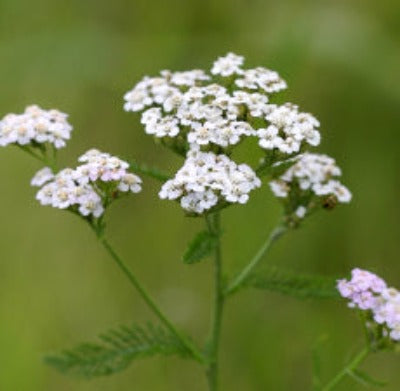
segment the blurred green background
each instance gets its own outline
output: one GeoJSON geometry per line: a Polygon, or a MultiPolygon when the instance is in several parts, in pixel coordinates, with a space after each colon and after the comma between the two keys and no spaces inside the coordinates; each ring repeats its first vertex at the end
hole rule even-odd
{"type": "MultiPolygon", "coordinates": [[[[336,157],[344,172],[344,181],[354,192],[354,203],[314,217],[304,227],[282,239],[270,253],[269,263],[304,272],[344,275],[355,265],[376,271],[394,285],[400,286],[399,241],[400,233],[399,176],[400,68],[400,4],[393,1],[347,0],[326,1],[206,0],[200,1],[92,0],[0,0],[0,117],[9,112],[21,112],[27,104],[35,103],[67,112],[75,129],[72,140],[61,154],[61,163],[74,165],[76,156],[92,146],[172,170],[180,163],[143,133],[137,116],[122,110],[122,95],[145,74],[154,74],[165,68],[180,70],[209,66],[216,57],[230,50],[246,56],[248,66],[263,65],[277,70],[289,83],[288,99],[316,115],[322,123],[323,142],[320,149],[336,157]]],[[[123,374],[88,382],[63,377],[42,363],[43,353],[71,346],[118,324],[152,319],[151,315],[85,226],[74,217],[36,204],[29,179],[40,166],[15,148],[0,149],[1,202],[0,207],[0,391],[41,391],[206,390],[203,374],[194,363],[161,358],[138,361],[123,374]]],[[[229,302],[225,313],[221,355],[221,390],[309,390],[311,381],[311,348],[317,339],[326,335],[322,359],[323,376],[327,380],[362,343],[361,327],[355,315],[339,302],[298,301],[259,291],[246,291],[229,302]]],[[[172,318],[200,341],[206,336],[212,291],[210,261],[189,267],[179,260],[187,243],[203,222],[185,217],[176,204],[157,199],[159,184],[147,179],[142,194],[122,200],[109,214],[109,237],[172,318]]],[[[237,271],[256,250],[278,219],[279,206],[266,187],[254,193],[247,207],[233,207],[224,213],[224,251],[227,272],[237,271]]],[[[364,367],[380,378],[390,382],[386,390],[400,390],[400,356],[381,354],[369,358],[364,367]]],[[[337,390],[362,390],[349,379],[337,390]]]]}

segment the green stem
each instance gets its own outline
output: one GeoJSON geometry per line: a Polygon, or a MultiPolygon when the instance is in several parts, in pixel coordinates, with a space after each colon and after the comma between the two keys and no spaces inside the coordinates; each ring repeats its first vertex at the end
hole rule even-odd
{"type": "Polygon", "coordinates": [[[217,237],[218,241],[215,252],[214,261],[214,278],[215,282],[214,305],[210,336],[207,345],[207,351],[210,362],[207,369],[207,376],[210,391],[216,391],[218,388],[218,358],[220,335],[221,331],[222,317],[224,302],[223,285],[222,262],[220,236],[221,232],[220,225],[220,217],[219,213],[215,213],[212,215],[206,217],[209,231],[217,237]]]}
{"type": "Polygon", "coordinates": [[[342,381],[344,377],[351,374],[361,363],[367,356],[369,352],[369,351],[368,347],[366,347],[358,353],[332,380],[320,390],[323,391],[329,391],[331,390],[342,381]]]}
{"type": "Polygon", "coordinates": [[[168,318],[165,316],[138,280],[134,274],[127,266],[104,237],[98,237],[100,242],[118,266],[141,296],[148,306],[165,326],[175,335],[186,349],[190,352],[194,359],[203,364],[205,364],[206,361],[203,354],[199,352],[199,351],[189,339],[178,331],[168,318]]]}
{"type": "Polygon", "coordinates": [[[15,144],[18,148],[27,153],[36,159],[42,162],[42,163],[46,164],[46,162],[44,158],[38,155],[29,148],[29,146],[24,146],[19,144],[15,144]]]}
{"type": "Polygon", "coordinates": [[[172,178],[170,175],[161,171],[156,168],[148,166],[144,164],[140,164],[133,160],[131,160],[127,159],[127,160],[130,165],[130,166],[136,173],[146,175],[150,177],[159,181],[164,182],[172,178]]]}
{"type": "Polygon", "coordinates": [[[240,289],[250,274],[253,270],[259,263],[262,259],[265,254],[269,249],[273,243],[279,239],[288,229],[285,225],[279,225],[271,232],[267,239],[261,247],[253,258],[233,280],[228,286],[225,292],[225,296],[233,293],[240,289]]]}
{"type": "Polygon", "coordinates": [[[46,166],[50,167],[55,174],[58,171],[57,166],[57,151],[54,146],[48,148],[52,148],[51,155],[52,156],[47,156],[47,155],[43,153],[43,157],[33,151],[30,146],[25,146],[17,144],[14,144],[23,151],[27,153],[42,163],[46,166]]]}
{"type": "Polygon", "coordinates": [[[52,149],[51,150],[49,153],[50,156],[46,156],[47,165],[51,168],[54,173],[56,173],[58,172],[57,161],[57,149],[52,145],[48,147],[52,149]]]}

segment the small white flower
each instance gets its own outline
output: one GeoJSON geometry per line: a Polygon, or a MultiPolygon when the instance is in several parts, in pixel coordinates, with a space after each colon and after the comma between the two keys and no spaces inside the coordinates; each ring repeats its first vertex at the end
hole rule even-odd
{"type": "Polygon", "coordinates": [[[278,180],[275,180],[270,182],[270,187],[275,196],[281,198],[285,198],[288,196],[290,188],[286,183],[286,182],[278,180]]]}
{"type": "Polygon", "coordinates": [[[261,67],[256,67],[258,68],[245,70],[241,74],[241,78],[236,79],[235,83],[238,87],[253,90],[262,90],[267,93],[274,93],[278,92],[287,88],[286,82],[281,78],[277,72],[269,70],[265,68],[261,67]]]}
{"type": "Polygon", "coordinates": [[[303,219],[305,216],[307,212],[307,208],[301,205],[301,206],[298,207],[295,212],[296,216],[300,219],[303,219]]]}
{"type": "Polygon", "coordinates": [[[178,86],[195,86],[197,82],[206,81],[210,80],[210,76],[209,76],[202,70],[199,69],[195,70],[187,71],[171,73],[170,78],[170,82],[175,85],[178,86]]]}
{"type": "Polygon", "coordinates": [[[120,182],[118,186],[118,189],[123,192],[126,192],[130,191],[134,193],[137,193],[141,191],[141,186],[142,180],[136,175],[129,173],[127,173],[122,177],[120,182]]]}
{"type": "Polygon", "coordinates": [[[101,200],[101,199],[96,193],[92,192],[93,193],[89,193],[82,199],[81,200],[79,204],[79,211],[83,216],[87,216],[92,215],[97,218],[101,216],[103,214],[104,210],[101,200]]]}
{"type": "Polygon", "coordinates": [[[49,167],[45,167],[37,172],[31,181],[31,186],[40,187],[54,178],[54,175],[52,171],[49,167]]]}
{"type": "Polygon", "coordinates": [[[248,93],[240,90],[233,92],[233,97],[231,100],[231,104],[240,105],[245,105],[248,109],[251,116],[256,117],[261,117],[269,113],[271,105],[268,105],[268,97],[265,95],[257,93],[248,93]]]}
{"type": "Polygon", "coordinates": [[[220,75],[224,77],[230,76],[233,74],[240,72],[240,68],[243,64],[244,60],[244,57],[236,55],[232,53],[228,53],[225,57],[219,57],[214,63],[211,72],[214,75],[220,75]]]}

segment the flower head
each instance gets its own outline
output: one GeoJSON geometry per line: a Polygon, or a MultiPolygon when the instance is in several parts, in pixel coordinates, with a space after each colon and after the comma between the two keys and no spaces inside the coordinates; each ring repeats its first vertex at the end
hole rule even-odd
{"type": "Polygon", "coordinates": [[[225,57],[219,57],[214,63],[211,72],[214,75],[220,75],[224,77],[230,76],[233,74],[239,74],[241,71],[241,67],[244,61],[244,57],[237,55],[233,53],[228,53],[225,57]]]}
{"type": "MultiPolygon", "coordinates": [[[[277,73],[263,68],[259,68],[247,70],[241,69],[245,58],[229,52],[226,56],[218,58],[214,63],[209,73],[201,70],[196,70],[180,72],[162,71],[158,77],[145,77],[130,91],[125,94],[125,111],[142,111],[141,121],[144,125],[146,133],[159,138],[175,138],[179,136],[185,140],[187,150],[191,149],[193,145],[198,146],[204,151],[209,151],[213,144],[225,149],[237,144],[246,136],[261,137],[257,132],[260,127],[267,127],[270,123],[268,117],[279,108],[275,105],[269,104],[269,95],[286,88],[286,84],[277,73]]],[[[299,128],[302,121],[300,112],[297,124],[288,124],[285,129],[291,126],[299,128]]],[[[314,133],[312,143],[317,144],[317,139],[314,133]]],[[[311,135],[307,134],[303,139],[311,140],[311,135]]],[[[286,149],[286,153],[291,153],[297,149],[290,150],[286,149]]]]}
{"type": "Polygon", "coordinates": [[[173,179],[166,182],[163,186],[159,194],[160,198],[174,200],[179,199],[183,209],[190,213],[199,214],[212,208],[221,202],[245,204],[248,200],[250,191],[260,186],[261,182],[250,167],[244,164],[238,165],[224,155],[217,155],[211,152],[208,153],[192,151],[188,156],[183,166],[177,173],[173,179]]]}
{"type": "Polygon", "coordinates": [[[54,175],[52,171],[49,167],[45,167],[37,172],[31,181],[31,186],[40,187],[54,178],[54,175]]]}
{"type": "MultiPolygon", "coordinates": [[[[342,203],[347,203],[351,201],[352,196],[349,190],[336,179],[341,176],[341,171],[334,159],[326,155],[308,153],[304,153],[293,158],[286,162],[292,165],[286,171],[277,178],[270,182],[270,187],[275,196],[284,200],[287,208],[287,214],[295,213],[300,218],[304,217],[308,210],[314,208],[320,203],[315,202],[321,199],[323,205],[327,207],[334,206],[337,202],[342,203]],[[332,204],[328,204],[329,200],[332,204]],[[301,206],[301,210],[297,209],[301,206]]],[[[280,163],[274,166],[279,168],[280,163]]]]}
{"type": "Polygon", "coordinates": [[[352,277],[350,280],[342,279],[337,281],[337,288],[341,296],[349,300],[349,307],[358,309],[363,311],[367,311],[370,316],[375,323],[384,326],[383,336],[388,335],[393,341],[400,341],[400,293],[397,289],[387,286],[386,282],[375,274],[365,270],[357,268],[352,270],[352,277]]]}
{"type": "Polygon", "coordinates": [[[49,168],[45,168],[39,171],[34,177],[31,182],[31,185],[41,187],[36,196],[37,200],[43,205],[47,205],[61,209],[70,209],[84,216],[92,216],[96,218],[101,216],[108,205],[122,193],[131,192],[136,193],[141,191],[141,179],[134,174],[128,172],[129,164],[122,160],[107,153],[93,149],[88,151],[78,159],[82,164],[73,169],[67,168],[54,175],[49,168]]]}
{"type": "Polygon", "coordinates": [[[42,110],[39,106],[33,105],[26,108],[24,114],[7,114],[0,122],[0,146],[6,146],[12,144],[16,144],[24,146],[34,143],[41,144],[47,143],[51,144],[58,149],[64,147],[69,139],[73,127],[67,121],[68,115],[56,110],[42,110]]]}
{"type": "Polygon", "coordinates": [[[234,203],[245,203],[252,188],[260,186],[260,181],[249,166],[237,164],[230,160],[235,147],[245,139],[250,137],[258,139],[258,144],[265,155],[260,165],[263,169],[293,158],[294,166],[281,177],[271,182],[271,188],[277,197],[288,199],[294,194],[292,190],[300,186],[300,190],[307,193],[307,197],[290,204],[290,214],[297,220],[303,219],[310,211],[310,202],[316,198],[333,196],[335,202],[349,202],[351,193],[335,179],[340,173],[333,160],[323,155],[306,154],[296,156],[308,146],[314,147],[320,144],[319,122],[313,115],[300,111],[297,105],[289,103],[278,105],[271,102],[275,93],[287,88],[286,82],[274,71],[261,67],[249,69],[244,68],[244,57],[229,53],[215,60],[209,72],[196,69],[191,71],[175,72],[165,70],[155,77],[145,77],[130,91],[125,94],[125,111],[141,112],[141,121],[147,134],[162,140],[163,144],[187,159],[174,178],[166,183],[159,194],[162,199],[179,199],[183,208],[191,213],[200,214],[214,207],[221,202],[234,203]],[[198,163],[199,159],[205,161],[206,172],[198,163]]]}
{"type": "Polygon", "coordinates": [[[239,78],[235,80],[235,83],[238,87],[251,90],[260,90],[264,92],[269,94],[278,92],[283,90],[287,88],[286,82],[281,78],[277,72],[262,67],[258,67],[253,69],[244,70],[239,78]]]}
{"type": "Polygon", "coordinates": [[[277,149],[283,153],[290,154],[299,152],[301,147],[304,142],[312,146],[317,146],[320,142],[320,134],[317,129],[319,126],[319,121],[310,114],[298,112],[298,107],[288,103],[282,106],[270,106],[269,111],[265,118],[269,123],[269,127],[257,129],[257,135],[259,138],[259,145],[263,148],[268,150],[277,149]]]}

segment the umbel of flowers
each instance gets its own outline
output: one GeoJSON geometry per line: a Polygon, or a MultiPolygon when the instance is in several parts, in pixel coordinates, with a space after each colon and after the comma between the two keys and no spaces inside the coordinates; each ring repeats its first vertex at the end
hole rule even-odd
{"type": "Polygon", "coordinates": [[[39,188],[36,198],[43,205],[47,205],[60,209],[67,210],[84,217],[96,231],[98,235],[102,234],[105,226],[103,215],[107,207],[115,200],[128,193],[136,193],[141,191],[141,178],[129,171],[129,164],[115,156],[92,149],[88,151],[79,158],[80,165],[74,168],[65,168],[59,171],[57,167],[57,150],[65,146],[73,128],[67,121],[67,115],[55,109],[45,110],[35,105],[26,107],[24,114],[8,114],[0,122],[0,146],[15,145],[47,165],[32,178],[31,185],[39,188]]]}
{"type": "Polygon", "coordinates": [[[39,171],[31,181],[31,185],[41,187],[37,194],[37,200],[43,205],[49,205],[56,208],[63,209],[68,209],[78,212],[84,216],[91,216],[98,218],[104,213],[105,207],[122,194],[128,192],[136,193],[141,191],[141,179],[136,175],[128,172],[129,164],[122,160],[107,153],[103,153],[93,148],[87,152],[78,159],[82,164],[73,169],[69,168],[63,169],[59,173],[55,174],[47,167],[39,171]]]}
{"type": "Polygon", "coordinates": [[[337,287],[342,297],[349,299],[349,308],[354,308],[366,313],[366,326],[373,329],[374,325],[379,325],[377,339],[388,337],[394,341],[400,341],[400,293],[397,289],[387,286],[386,282],[375,274],[365,270],[357,268],[352,270],[352,275],[350,280],[342,279],[338,281],[337,287]]]}
{"type": "MultiPolygon", "coordinates": [[[[314,147],[320,144],[319,122],[313,115],[299,111],[296,105],[288,102],[280,105],[273,103],[274,95],[287,88],[286,82],[274,71],[261,67],[245,69],[243,57],[231,53],[215,61],[209,72],[198,69],[180,72],[162,71],[158,77],[144,77],[132,90],[125,94],[125,111],[141,111],[141,120],[147,133],[184,157],[185,161],[174,177],[164,183],[159,193],[160,198],[179,201],[186,214],[201,215],[236,203],[243,204],[247,202],[252,191],[261,186],[261,179],[266,170],[273,174],[270,185],[273,192],[284,203],[285,215],[288,223],[295,225],[309,213],[321,205],[331,207],[340,202],[350,202],[351,192],[336,179],[342,174],[333,159],[327,156],[303,152],[308,147],[314,147]],[[256,138],[264,156],[258,167],[251,167],[244,162],[236,162],[232,155],[236,146],[248,137],[256,138]]],[[[67,122],[67,115],[55,110],[46,111],[36,106],[28,106],[23,114],[8,114],[0,122],[0,146],[16,145],[53,167],[41,170],[31,184],[37,186],[45,185],[39,192],[37,198],[43,205],[72,210],[86,216],[100,217],[111,200],[128,188],[137,192],[140,188],[140,179],[127,171],[127,163],[109,155],[95,152],[83,155],[80,159],[83,164],[74,169],[65,169],[56,174],[53,159],[56,150],[65,146],[73,127],[67,122]],[[103,175],[102,170],[108,173],[113,170],[114,176],[103,175]],[[98,169],[99,176],[92,175],[98,169]]]]}
{"type": "Polygon", "coordinates": [[[0,122],[0,146],[6,146],[11,144],[26,145],[34,146],[38,147],[43,144],[47,143],[51,144],[58,149],[66,146],[66,141],[70,139],[72,127],[67,121],[67,115],[57,110],[51,110],[47,111],[42,109],[37,105],[27,106],[23,114],[7,114],[0,122]]]}
{"type": "Polygon", "coordinates": [[[261,186],[259,174],[265,166],[272,165],[276,168],[284,162],[288,171],[270,183],[275,196],[285,199],[287,220],[295,223],[314,208],[331,200],[331,204],[351,201],[351,192],[336,179],[341,173],[334,160],[326,156],[307,153],[299,155],[307,146],[316,146],[320,144],[319,121],[310,114],[299,111],[299,107],[289,102],[279,105],[272,103],[273,95],[287,88],[286,83],[277,72],[261,67],[245,70],[243,57],[230,53],[215,61],[209,72],[198,69],[181,72],[161,71],[158,77],[144,77],[132,90],[125,94],[125,111],[141,112],[141,120],[146,133],[153,136],[165,145],[184,156],[186,160],[173,178],[164,184],[159,194],[162,199],[179,200],[182,207],[189,214],[202,214],[233,203],[246,203],[252,190],[261,186]],[[232,160],[233,148],[249,136],[258,139],[258,144],[265,153],[265,157],[255,169],[244,163],[239,164],[232,160]]]}
{"type": "MultiPolygon", "coordinates": [[[[275,196],[282,199],[285,210],[285,214],[292,223],[304,218],[306,214],[312,212],[322,203],[323,207],[328,208],[332,208],[338,203],[346,203],[350,202],[352,196],[350,192],[337,178],[341,176],[341,170],[336,164],[334,159],[326,155],[310,153],[303,153],[285,162],[291,166],[275,179],[270,182],[270,187],[275,196]]],[[[274,166],[277,168],[286,164],[276,163],[274,166]]]]}

